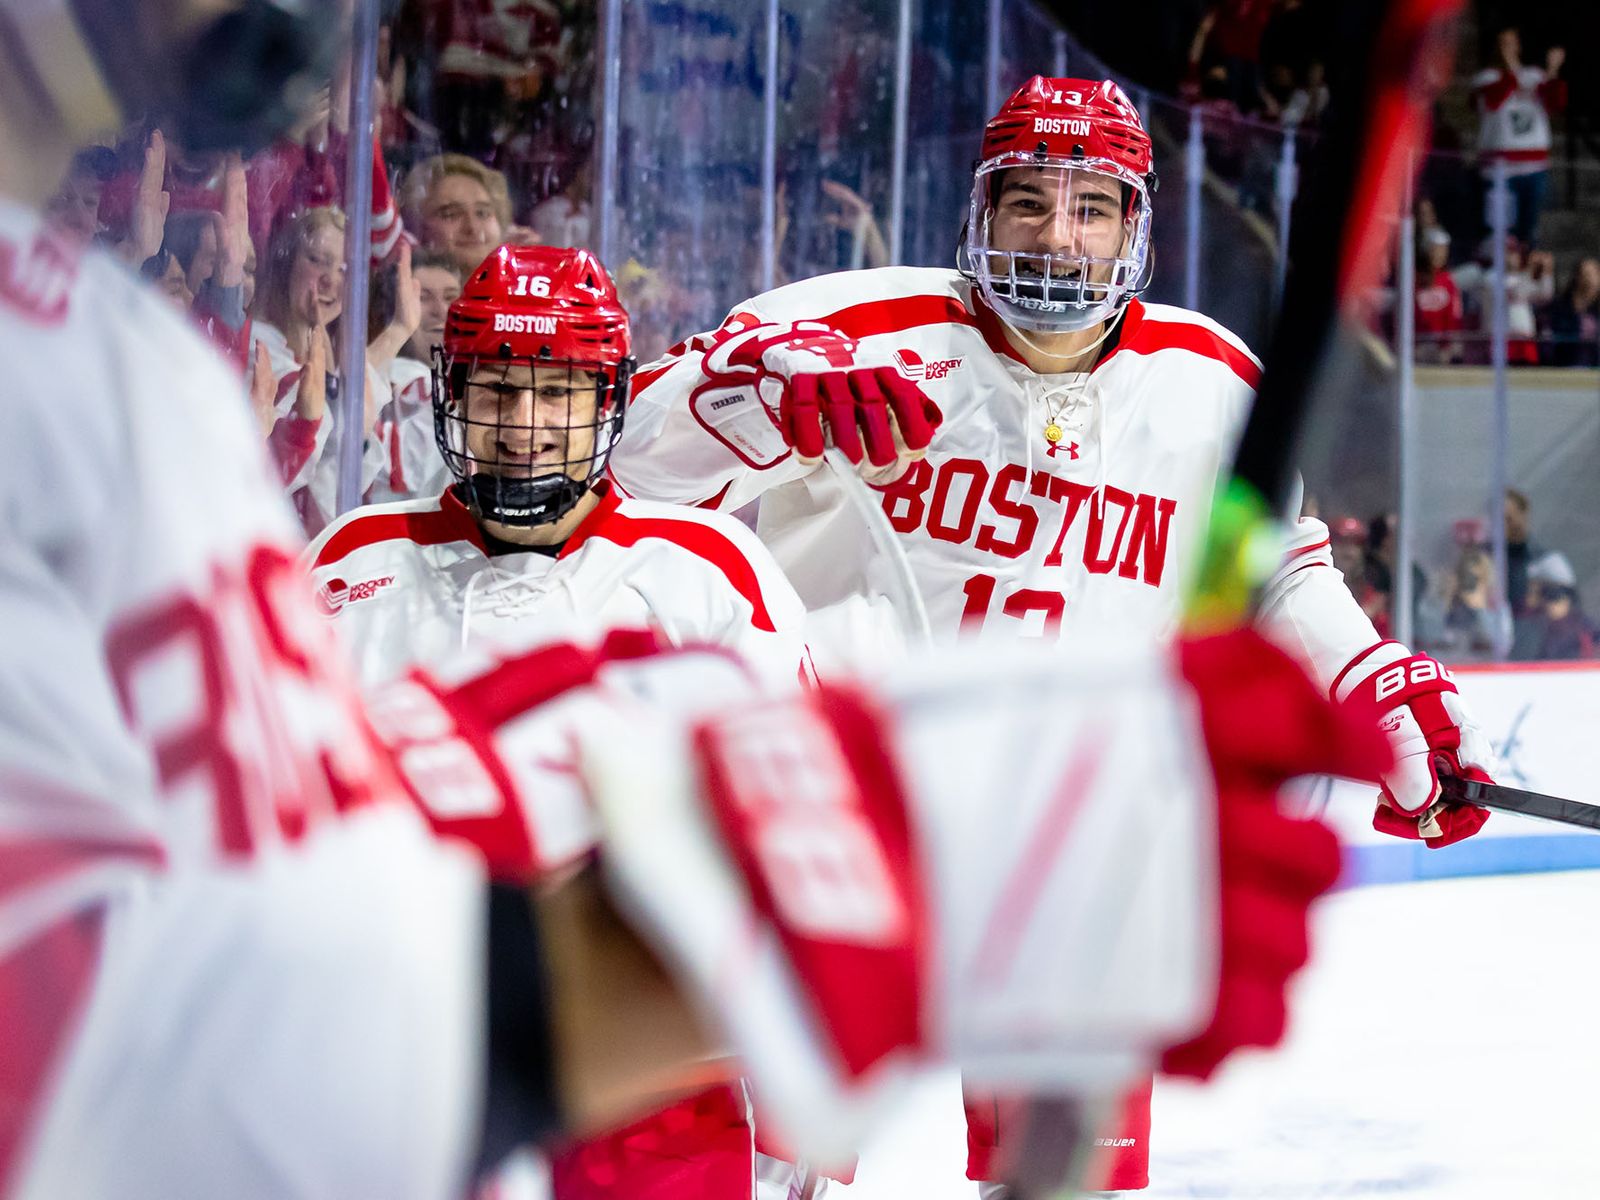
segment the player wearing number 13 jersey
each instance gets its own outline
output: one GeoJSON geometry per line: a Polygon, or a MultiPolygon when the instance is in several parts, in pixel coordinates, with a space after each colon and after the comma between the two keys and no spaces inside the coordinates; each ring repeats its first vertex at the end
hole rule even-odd
{"type": "MultiPolygon", "coordinates": [[[[852,563],[845,488],[817,463],[828,444],[842,449],[877,493],[923,595],[936,637],[980,629],[983,635],[1091,643],[1117,630],[1164,641],[1173,635],[1210,512],[1260,375],[1260,363],[1232,333],[1198,313],[1139,300],[1150,273],[1150,195],[1156,185],[1149,139],[1132,104],[1114,83],[1035,77],[1013,95],[986,129],[956,270],[896,267],[836,274],[795,283],[737,305],[719,329],[688,339],[638,374],[629,426],[611,467],[627,494],[730,508],[761,498],[758,530],[809,605],[826,605],[863,589],[869,542],[852,563]]],[[[1441,667],[1377,636],[1332,565],[1326,527],[1309,519],[1296,525],[1262,609],[1263,625],[1339,699],[1379,699],[1401,764],[1385,783],[1376,824],[1391,832],[1443,844],[1474,832],[1483,814],[1440,807],[1434,755],[1445,753],[1452,769],[1483,775],[1489,752],[1441,667]]],[[[1122,1153],[1107,1182],[1114,1189],[1145,1185],[1147,1107],[1116,1140],[1122,1153]]],[[[985,1179],[998,1105],[973,1108],[971,1176],[985,1179]]]]}

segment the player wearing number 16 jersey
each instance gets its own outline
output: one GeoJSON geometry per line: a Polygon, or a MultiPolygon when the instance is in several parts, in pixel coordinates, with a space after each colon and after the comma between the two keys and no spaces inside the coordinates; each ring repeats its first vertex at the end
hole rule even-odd
{"type": "MultiPolygon", "coordinates": [[[[741,522],[725,514],[621,498],[603,479],[604,465],[623,424],[631,359],[629,319],[603,266],[585,250],[502,245],[474,270],[449,312],[432,377],[437,441],[455,483],[440,496],[356,509],[325,529],[307,552],[319,600],[369,685],[389,679],[417,662],[435,663],[468,648],[512,640],[517,646],[569,636],[573,623],[592,629],[655,628],[669,643],[720,647],[733,653],[777,693],[807,673],[800,602],[765,548],[741,522]]],[[[738,1084],[708,1088],[609,1136],[578,1143],[551,1156],[554,1200],[595,1200],[646,1195],[662,1200],[750,1200],[754,1147],[743,1089],[738,1084]]],[[[573,751],[560,730],[534,762],[559,775],[572,772],[573,751]]]]}
{"type": "MultiPolygon", "coordinates": [[[[638,374],[629,427],[613,460],[614,479],[630,495],[732,508],[761,497],[758,530],[811,607],[863,590],[870,545],[863,539],[852,563],[845,489],[816,463],[830,443],[858,463],[902,545],[938,637],[962,631],[1088,644],[1115,631],[1164,641],[1174,634],[1211,511],[1260,374],[1260,363],[1232,333],[1198,313],[1139,300],[1150,273],[1150,195],[1156,185],[1150,141],[1133,106],[1115,83],[1035,77],[1013,95],[986,129],[956,270],[896,267],[836,274],[795,283],[737,305],[719,329],[688,339],[638,374]]],[[[1400,764],[1384,786],[1378,827],[1440,845],[1472,833],[1482,812],[1440,808],[1434,756],[1444,753],[1453,769],[1483,775],[1489,752],[1441,667],[1393,643],[1382,643],[1332,567],[1326,527],[1301,520],[1261,608],[1263,625],[1342,701],[1358,697],[1383,703],[1400,764]]],[[[1136,1129],[1111,1186],[1143,1186],[1144,1133],[1136,1129]]],[[[976,1124],[970,1174],[984,1179],[988,1137],[976,1124]]]]}

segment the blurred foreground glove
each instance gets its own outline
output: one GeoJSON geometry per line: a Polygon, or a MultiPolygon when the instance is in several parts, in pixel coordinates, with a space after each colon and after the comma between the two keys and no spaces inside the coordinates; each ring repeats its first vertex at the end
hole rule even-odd
{"type": "Polygon", "coordinates": [[[438,835],[471,843],[479,851],[491,876],[501,883],[533,883],[557,867],[592,853],[597,831],[571,748],[573,724],[602,717],[605,709],[595,693],[596,677],[610,665],[649,659],[663,649],[659,638],[647,631],[618,631],[592,642],[558,641],[504,654],[472,653],[436,669],[419,668],[366,691],[366,711],[375,733],[389,751],[399,778],[438,835]]]}
{"type": "Polygon", "coordinates": [[[1278,790],[1293,777],[1317,773],[1374,780],[1394,761],[1381,735],[1362,714],[1328,703],[1298,665],[1252,630],[1244,630],[1221,636],[1185,641],[1178,650],[1184,676],[1198,696],[1201,724],[1217,787],[1220,906],[1220,966],[1215,1013],[1199,1035],[1167,1051],[1160,1066],[1168,1073],[1206,1078],[1236,1048],[1275,1045],[1286,1030],[1286,984],[1308,958],[1307,921],[1310,904],[1336,881],[1340,868],[1339,843],[1330,829],[1318,821],[1286,817],[1277,806],[1278,790]]]}
{"type": "Polygon", "coordinates": [[[1384,777],[1373,824],[1377,831],[1422,841],[1437,849],[1476,834],[1488,818],[1488,810],[1441,802],[1440,772],[1479,782],[1492,782],[1493,751],[1487,735],[1473,720],[1445,666],[1426,654],[1414,654],[1398,642],[1382,641],[1349,663],[1333,684],[1334,699],[1378,722],[1392,745],[1397,763],[1384,777]]]}
{"type": "Polygon", "coordinates": [[[855,341],[820,323],[802,322],[790,325],[761,324],[723,338],[705,355],[705,381],[691,394],[690,407],[702,424],[753,469],[765,469],[788,457],[792,449],[807,464],[820,460],[828,446],[838,446],[866,481],[880,487],[897,480],[912,463],[923,456],[942,418],[936,405],[892,364],[870,362],[855,341]]]}
{"type": "Polygon", "coordinates": [[[1203,1074],[1235,1047],[1270,1042],[1282,1033],[1284,983],[1305,957],[1306,907],[1337,875],[1337,844],[1323,826],[1280,818],[1273,803],[1278,785],[1293,775],[1334,771],[1372,777],[1389,761],[1381,736],[1323,700],[1294,664],[1250,633],[1187,648],[1182,677],[1170,655],[1151,647],[1104,644],[1066,656],[957,647],[905,670],[871,696],[832,687],[782,700],[755,701],[701,723],[691,737],[645,712],[626,715],[630,754],[597,737],[583,757],[604,825],[604,859],[617,901],[694,989],[727,1036],[780,1133],[810,1158],[837,1162],[898,1096],[896,1084],[927,1062],[954,1063],[980,1087],[1107,1094],[1141,1077],[1171,1045],[1170,1067],[1203,1074]]]}

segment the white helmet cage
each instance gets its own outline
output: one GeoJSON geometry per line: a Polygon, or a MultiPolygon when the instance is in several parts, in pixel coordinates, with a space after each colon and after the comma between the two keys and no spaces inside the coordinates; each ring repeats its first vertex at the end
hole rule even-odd
{"type": "Polygon", "coordinates": [[[958,269],[977,284],[985,301],[1012,326],[1053,334],[1087,329],[1111,317],[1148,285],[1152,262],[1150,250],[1151,205],[1148,179],[1113,160],[1012,152],[983,161],[976,166],[964,239],[957,256],[958,269]],[[992,245],[992,231],[1001,173],[1014,168],[1056,168],[1064,173],[1085,172],[1108,176],[1121,186],[1126,199],[1123,217],[1124,238],[1120,255],[1111,258],[1040,251],[1000,250],[992,245]]]}

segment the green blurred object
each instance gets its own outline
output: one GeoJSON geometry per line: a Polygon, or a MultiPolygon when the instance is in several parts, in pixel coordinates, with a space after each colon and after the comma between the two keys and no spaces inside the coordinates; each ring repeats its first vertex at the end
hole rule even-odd
{"type": "Polygon", "coordinates": [[[1278,521],[1256,486],[1235,475],[1219,492],[1214,503],[1199,568],[1185,614],[1185,627],[1192,634],[1209,634],[1233,628],[1249,620],[1256,594],[1270,577],[1282,556],[1282,541],[1278,521]]]}

